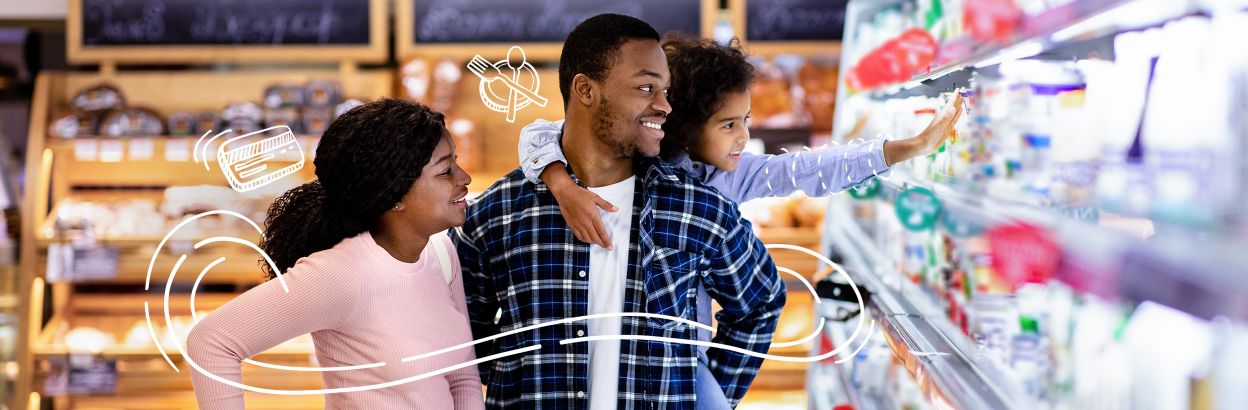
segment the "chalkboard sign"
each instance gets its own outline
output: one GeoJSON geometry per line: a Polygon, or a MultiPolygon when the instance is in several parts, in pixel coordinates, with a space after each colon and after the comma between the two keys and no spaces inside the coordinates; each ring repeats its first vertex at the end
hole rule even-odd
{"type": "Polygon", "coordinates": [[[478,43],[562,43],[570,31],[582,21],[597,14],[612,13],[634,16],[650,24],[661,34],[671,31],[678,31],[701,37],[703,30],[702,0],[555,0],[536,2],[509,0],[414,0],[410,17],[413,22],[410,40],[417,44],[478,43]]]}
{"type": "Polygon", "coordinates": [[[145,45],[264,45],[369,44],[369,0],[81,0],[83,4],[83,44],[87,46],[111,45],[118,46],[145,45]]]}
{"type": "Polygon", "coordinates": [[[67,30],[71,61],[115,59],[119,61],[254,60],[330,60],[341,58],[372,60],[384,59],[386,51],[387,11],[386,0],[70,0],[67,30]]]}
{"type": "Polygon", "coordinates": [[[830,41],[842,39],[847,0],[745,0],[745,36],[750,42],[769,41],[830,41]]]}

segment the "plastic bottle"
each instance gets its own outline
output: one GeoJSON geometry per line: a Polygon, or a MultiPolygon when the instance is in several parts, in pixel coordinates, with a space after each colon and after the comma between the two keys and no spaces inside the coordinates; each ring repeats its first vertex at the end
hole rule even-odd
{"type": "Polygon", "coordinates": [[[1097,180],[1097,199],[1103,208],[1108,211],[1130,216],[1141,216],[1146,213],[1151,188],[1147,185],[1148,177],[1142,164],[1142,154],[1147,149],[1139,137],[1143,112],[1150,81],[1152,64],[1157,52],[1153,45],[1159,42],[1160,30],[1124,33],[1115,37],[1115,61],[1110,69],[1090,82],[1087,95],[1087,103],[1090,114],[1102,119],[1094,124],[1102,135],[1103,146],[1101,164],[1097,180]]]}
{"type": "Polygon", "coordinates": [[[1230,148],[1228,121],[1225,110],[1229,103],[1226,72],[1211,64],[1210,47],[1211,25],[1206,17],[1184,19],[1167,24],[1163,31],[1162,51],[1156,63],[1142,130],[1143,143],[1150,148],[1144,155],[1145,163],[1152,175],[1152,197],[1150,215],[1159,220],[1188,225],[1210,225],[1214,217],[1229,202],[1220,183],[1229,172],[1219,172],[1219,166],[1232,161],[1222,151],[1230,148]]]}

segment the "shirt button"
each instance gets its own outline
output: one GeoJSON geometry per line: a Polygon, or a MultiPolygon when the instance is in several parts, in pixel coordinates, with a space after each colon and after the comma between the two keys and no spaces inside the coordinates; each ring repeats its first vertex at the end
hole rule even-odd
{"type": "Polygon", "coordinates": [[[587,273],[583,270],[578,272],[579,277],[586,277],[587,273]]]}
{"type": "Polygon", "coordinates": [[[534,164],[537,164],[539,161],[540,160],[536,158],[532,160],[533,165],[534,164]]]}
{"type": "Polygon", "coordinates": [[[583,398],[585,397],[585,393],[582,391],[578,391],[576,394],[578,398],[583,398]]]}
{"type": "Polygon", "coordinates": [[[577,333],[578,337],[583,337],[585,334],[584,330],[578,330],[577,333]]]}

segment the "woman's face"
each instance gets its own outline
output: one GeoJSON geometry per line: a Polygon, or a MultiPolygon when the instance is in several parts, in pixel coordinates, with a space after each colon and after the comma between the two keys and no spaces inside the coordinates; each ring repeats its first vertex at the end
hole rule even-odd
{"type": "Polygon", "coordinates": [[[726,93],[722,105],[704,125],[697,144],[690,154],[691,159],[709,164],[721,170],[730,172],[736,170],[739,162],[741,153],[749,137],[748,123],[750,118],[750,97],[748,91],[726,93]]]}
{"type": "Polygon", "coordinates": [[[465,221],[466,197],[471,177],[457,164],[454,152],[454,143],[447,132],[434,149],[429,162],[424,166],[419,177],[402,199],[401,223],[407,223],[425,228],[434,233],[462,225],[465,221]]]}

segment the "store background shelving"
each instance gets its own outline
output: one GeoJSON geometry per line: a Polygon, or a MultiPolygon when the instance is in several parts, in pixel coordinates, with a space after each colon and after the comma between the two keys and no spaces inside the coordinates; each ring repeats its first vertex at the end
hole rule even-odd
{"type": "MultiPolygon", "coordinates": [[[[168,188],[183,186],[227,186],[219,171],[210,172],[191,159],[196,137],[155,136],[122,138],[85,136],[67,140],[48,134],[51,122],[71,112],[68,102],[80,90],[102,83],[118,88],[130,106],[152,107],[164,117],[172,112],[217,110],[229,103],[258,100],[271,84],[302,84],[314,79],[335,81],[346,98],[370,99],[394,95],[394,72],[387,70],[361,69],[358,64],[383,62],[388,54],[386,2],[370,0],[369,43],[315,50],[276,46],[201,48],[197,50],[154,47],[82,47],[82,3],[71,0],[67,29],[70,62],[98,65],[98,71],[44,71],[36,78],[29,127],[21,253],[22,330],[19,334],[18,384],[12,405],[16,408],[85,408],[175,408],[195,405],[187,371],[175,372],[151,343],[123,344],[136,325],[144,322],[144,306],[164,306],[160,292],[144,292],[148,265],[166,228],[150,234],[93,237],[94,245],[117,249],[116,276],[101,279],[56,281],[47,277],[49,249],[69,241],[56,226],[68,203],[106,204],[137,200],[160,204],[168,188]],[[116,368],[115,395],[46,395],[45,382],[66,359],[84,354],[65,343],[68,330],[91,327],[111,336],[116,344],[85,354],[95,360],[114,361],[116,368]],[[232,67],[182,70],[130,68],[134,64],[210,64],[225,61],[242,64],[232,67]],[[261,63],[289,65],[275,68],[256,65],[261,63]]],[[[239,292],[263,281],[255,255],[236,247],[216,247],[189,257],[176,284],[185,288],[197,279],[188,271],[201,269],[220,256],[226,259],[202,280],[195,308],[205,312],[222,305],[239,292]]],[[[283,372],[245,366],[245,376],[289,388],[318,388],[321,383],[316,374],[283,372]]],[[[283,345],[261,355],[261,359],[294,366],[307,366],[312,355],[309,343],[283,345]]],[[[274,398],[248,394],[249,408],[316,407],[322,403],[320,398],[274,398]]],[[[160,283],[178,257],[167,249],[156,257],[153,274],[160,283]]],[[[170,299],[170,313],[189,323],[189,296],[176,292],[170,299]]],[[[298,137],[307,158],[315,150],[316,136],[298,137]]],[[[144,222],[163,226],[175,219],[156,213],[144,222]]],[[[309,165],[291,178],[308,181],[313,175],[309,165]]],[[[177,351],[170,352],[172,363],[182,363],[177,351]]]]}
{"type": "MultiPolygon", "coordinates": [[[[113,84],[125,93],[130,104],[157,107],[162,111],[215,109],[230,102],[255,100],[269,83],[302,83],[312,79],[332,79],[341,83],[346,96],[366,99],[393,95],[393,73],[386,71],[358,70],[347,72],[326,67],[277,71],[241,72],[180,72],[124,71],[113,73],[42,73],[37,81],[28,158],[28,217],[22,242],[31,248],[24,252],[23,273],[30,275],[31,299],[25,318],[31,323],[25,369],[31,369],[20,380],[36,392],[49,374],[50,359],[63,358],[70,352],[63,343],[66,330],[87,326],[111,334],[120,344],[133,324],[143,321],[143,301],[162,307],[158,292],[143,293],[143,285],[159,236],[97,237],[97,245],[118,248],[117,275],[113,278],[47,283],[43,277],[49,247],[65,242],[54,227],[61,206],[69,202],[100,203],[144,199],[159,203],[166,188],[181,186],[225,186],[219,171],[210,173],[189,157],[196,138],[167,137],[125,138],[88,137],[65,141],[45,134],[51,119],[58,118],[73,92],[99,82],[113,84]],[[131,145],[151,147],[150,158],[131,158],[131,145]],[[34,303],[45,286],[48,290],[50,311],[42,313],[43,303],[34,303]],[[122,151],[113,161],[101,155],[105,150],[122,151]],[[113,290],[100,293],[100,286],[113,290]]],[[[89,406],[125,406],[124,402],[180,394],[189,399],[189,377],[173,372],[152,345],[108,348],[93,355],[117,361],[116,398],[70,396],[31,398],[50,401],[58,408],[89,406]]],[[[232,292],[204,292],[199,295],[197,309],[210,310],[228,301],[234,294],[263,281],[255,256],[244,249],[221,247],[189,256],[177,283],[184,286],[196,279],[189,271],[202,269],[218,257],[226,258],[201,285],[237,289],[232,292]]],[[[313,388],[321,384],[315,375],[290,375],[267,369],[247,369],[248,377],[262,378],[290,388],[313,388]]],[[[308,365],[311,351],[307,345],[270,351],[262,356],[290,365],[308,365]]],[[[167,251],[158,256],[153,273],[159,281],[172,267],[178,256],[167,251]]],[[[186,297],[173,297],[170,304],[176,315],[188,315],[186,297]]],[[[301,146],[310,153],[315,146],[316,137],[300,137],[301,146]]],[[[313,172],[309,165],[293,178],[309,180],[313,172]]],[[[271,400],[257,398],[248,402],[260,406],[275,406],[271,400]]],[[[164,217],[155,214],[149,223],[166,224],[164,217]]],[[[248,235],[235,231],[228,234],[258,239],[258,234],[248,235]]],[[[175,361],[180,362],[176,352],[170,352],[175,361]]]]}

